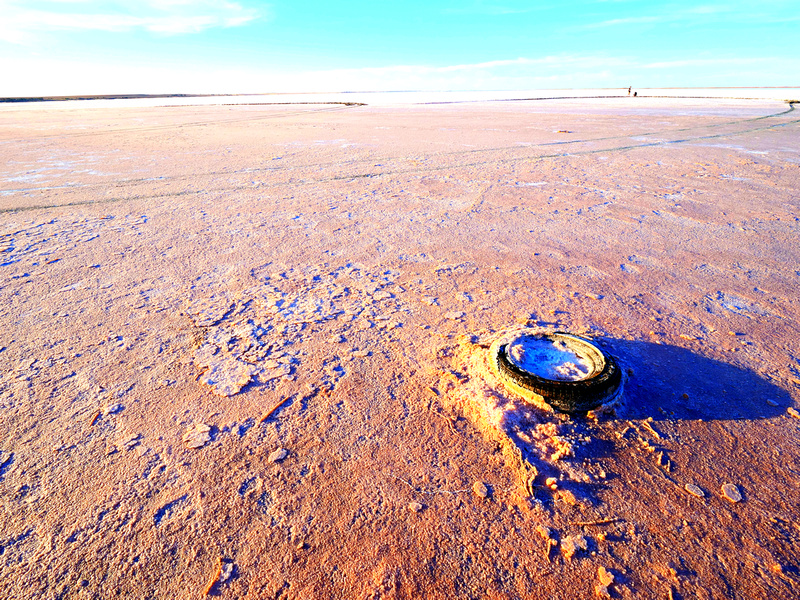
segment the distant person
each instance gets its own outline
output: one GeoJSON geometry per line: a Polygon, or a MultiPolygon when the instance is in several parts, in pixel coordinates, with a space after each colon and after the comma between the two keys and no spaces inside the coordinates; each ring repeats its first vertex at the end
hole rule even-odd
{"type": "Polygon", "coordinates": [[[628,90],[628,96],[632,95],[631,94],[631,89],[633,88],[629,87],[628,90]]]}
{"type": "Polygon", "coordinates": [[[638,96],[638,92],[635,92],[634,91],[633,96],[636,97],[638,96]]]}

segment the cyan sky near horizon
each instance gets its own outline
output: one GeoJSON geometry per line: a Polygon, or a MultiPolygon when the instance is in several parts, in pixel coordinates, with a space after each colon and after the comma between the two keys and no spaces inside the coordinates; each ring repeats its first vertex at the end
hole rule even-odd
{"type": "Polygon", "coordinates": [[[366,90],[507,90],[571,88],[800,86],[800,61],[795,52],[800,33],[800,2],[784,0],[710,2],[602,0],[563,2],[504,0],[439,0],[396,2],[355,1],[331,2],[309,1],[149,0],[0,0],[0,96],[95,93],[239,93],[366,90]]]}

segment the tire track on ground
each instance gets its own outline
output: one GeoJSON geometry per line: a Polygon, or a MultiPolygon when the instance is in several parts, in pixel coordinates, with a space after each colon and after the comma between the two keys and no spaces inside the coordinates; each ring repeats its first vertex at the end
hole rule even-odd
{"type": "MultiPolygon", "coordinates": [[[[518,162],[575,157],[601,153],[622,152],[643,148],[681,144],[711,139],[719,139],[800,124],[800,119],[732,132],[688,137],[676,140],[663,140],[609,147],[554,153],[503,158],[435,166],[428,166],[389,170],[369,173],[358,173],[267,183],[261,183],[257,189],[312,185],[330,182],[428,172],[435,172],[489,165],[511,164],[518,162]]],[[[0,213],[19,212],[95,204],[115,203],[124,201],[156,199],[192,195],[202,193],[227,193],[254,189],[251,184],[152,194],[146,194],[54,204],[0,209],[0,213]]],[[[163,180],[168,183],[191,177],[246,174],[282,170],[295,170],[319,168],[325,166],[346,166],[342,161],[292,167],[283,167],[276,169],[259,169],[231,172],[212,172],[207,174],[179,176],[163,180]]],[[[730,123],[747,122],[786,115],[794,111],[794,102],[787,111],[753,119],[734,121],[730,123]]],[[[41,191],[49,191],[55,189],[69,189],[86,190],[95,187],[109,187],[109,184],[95,184],[84,187],[45,188],[41,191]]],[[[123,187],[127,184],[136,183],[152,180],[152,177],[139,180],[128,180],[116,187],[123,187]]],[[[390,158],[379,160],[393,161],[407,160],[403,158],[390,158]]],[[[453,154],[433,154],[432,158],[439,158],[453,154]]],[[[349,165],[355,165],[361,162],[374,162],[377,158],[369,161],[354,161],[349,165]]],[[[630,139],[631,136],[620,136],[609,139],[630,139]]],[[[35,191],[42,188],[33,188],[26,191],[35,191]]]]}
{"type": "MultiPolygon", "coordinates": [[[[789,108],[784,111],[759,117],[729,121],[720,123],[649,132],[575,140],[565,140],[526,145],[503,146],[479,149],[442,152],[423,157],[423,160],[432,157],[446,157],[494,152],[527,150],[527,149],[590,143],[622,139],[633,139],[637,137],[646,137],[693,130],[727,126],[775,118],[789,114],[795,110],[794,103],[790,103],[789,108]]],[[[200,177],[227,176],[241,174],[266,173],[277,173],[314,168],[323,168],[335,166],[366,164],[381,161],[387,162],[401,160],[396,157],[374,157],[366,159],[357,159],[345,162],[341,161],[332,161],[301,165],[273,167],[257,167],[231,171],[213,171],[206,173],[169,176],[158,179],[163,182],[178,181],[200,177]]],[[[17,193],[26,193],[36,191],[48,191],[64,189],[90,189],[108,187],[109,183],[98,183],[94,184],[67,184],[59,186],[48,186],[0,190],[0,194],[17,193]]],[[[117,180],[114,185],[136,184],[153,180],[152,176],[143,178],[117,180]]],[[[323,111],[304,111],[297,113],[288,113],[282,116],[294,116],[304,114],[310,114],[323,111]]],[[[221,123],[237,122],[235,120],[215,121],[221,123]]],[[[132,129],[129,131],[142,131],[146,129],[132,129]]],[[[339,108],[331,110],[344,110],[339,108]]]]}

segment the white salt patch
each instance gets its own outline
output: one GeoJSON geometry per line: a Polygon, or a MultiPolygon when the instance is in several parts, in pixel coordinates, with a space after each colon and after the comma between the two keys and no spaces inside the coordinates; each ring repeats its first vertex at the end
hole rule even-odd
{"type": "Polygon", "coordinates": [[[182,439],[188,448],[195,449],[200,448],[210,441],[211,437],[210,433],[211,427],[202,423],[194,423],[184,434],[182,439]]]}
{"type": "Polygon", "coordinates": [[[552,341],[547,339],[530,337],[526,336],[518,339],[511,343],[508,348],[509,357],[516,366],[523,370],[545,379],[561,381],[577,381],[587,378],[592,369],[592,363],[569,348],[563,340],[552,341]]]}
{"type": "Polygon", "coordinates": [[[213,393],[219,396],[227,397],[235,395],[246,385],[250,382],[256,370],[253,366],[236,360],[230,357],[224,357],[219,360],[210,363],[207,370],[202,376],[200,381],[211,387],[213,393]]]}

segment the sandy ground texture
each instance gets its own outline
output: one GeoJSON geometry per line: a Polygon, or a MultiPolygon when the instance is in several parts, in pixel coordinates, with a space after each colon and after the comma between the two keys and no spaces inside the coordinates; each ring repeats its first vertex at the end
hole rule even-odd
{"type": "Polygon", "coordinates": [[[0,595],[9,598],[768,598],[800,596],[800,320],[800,110],[781,102],[628,98],[389,107],[306,105],[0,111],[0,595]],[[487,369],[489,350],[498,337],[517,327],[567,331],[591,337],[619,360],[626,377],[622,406],[572,418],[522,401],[487,369]]]}

